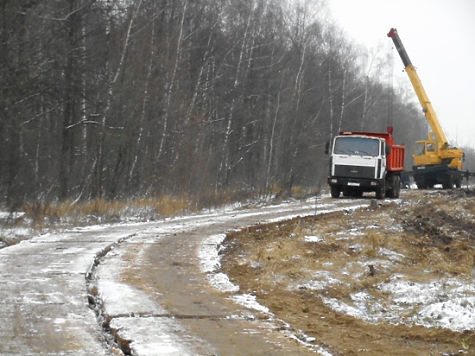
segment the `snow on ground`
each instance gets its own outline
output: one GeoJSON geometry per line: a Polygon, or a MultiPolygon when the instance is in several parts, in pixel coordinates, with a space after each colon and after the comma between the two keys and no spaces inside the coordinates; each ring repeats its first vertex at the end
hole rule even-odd
{"type": "Polygon", "coordinates": [[[108,253],[108,258],[99,265],[96,271],[97,279],[97,287],[99,292],[99,296],[102,301],[104,310],[108,315],[112,316],[128,314],[139,314],[143,313],[158,314],[166,314],[165,310],[157,305],[148,294],[121,281],[121,275],[126,266],[126,259],[122,257],[128,252],[124,249],[115,249],[108,253]]]}
{"type": "MultiPolygon", "coordinates": [[[[127,244],[120,244],[116,246],[102,259],[95,272],[96,277],[95,281],[104,314],[111,318],[110,326],[111,330],[116,330],[122,339],[130,341],[129,347],[134,355],[147,356],[157,355],[170,356],[193,355],[193,348],[203,343],[203,341],[188,335],[187,331],[169,315],[168,311],[156,303],[151,296],[144,291],[134,287],[124,281],[122,276],[124,271],[130,268],[127,255],[133,246],[144,242],[149,243],[157,243],[164,234],[174,233],[184,229],[183,221],[187,221],[187,229],[198,225],[199,221],[187,220],[184,216],[174,219],[167,219],[166,223],[158,227],[146,228],[127,239],[127,244]]],[[[144,249],[136,256],[139,264],[144,249]]]]}
{"type": "MultiPolygon", "coordinates": [[[[137,355],[146,355],[157,354],[157,350],[166,355],[189,355],[187,345],[195,345],[200,342],[181,332],[171,318],[159,317],[167,311],[154,303],[146,293],[121,282],[120,274],[126,266],[116,263],[108,264],[104,262],[97,268],[99,295],[108,314],[117,316],[111,321],[111,328],[118,329],[125,338],[133,340],[131,346],[137,355]],[[122,313],[130,316],[135,313],[150,313],[150,318],[121,317],[122,313]]],[[[236,210],[235,206],[223,210],[210,211],[202,214],[166,219],[156,229],[156,223],[135,223],[92,226],[72,229],[65,234],[51,233],[38,236],[28,242],[9,247],[9,251],[20,249],[24,255],[29,253],[29,249],[41,242],[55,243],[59,254],[70,254],[75,256],[74,260],[63,259],[51,264],[41,272],[48,273],[67,271],[70,273],[83,273],[90,268],[91,260],[105,248],[121,239],[120,235],[137,242],[156,242],[159,235],[192,229],[217,222],[229,221],[235,218],[258,216],[264,212],[248,209],[236,210]],[[86,252],[81,245],[72,246],[70,242],[80,240],[84,236],[85,242],[90,243],[86,234],[80,234],[89,231],[95,233],[94,249],[86,252]],[[118,228],[118,232],[108,231],[111,226],[118,228]],[[130,235],[130,231],[140,231],[134,236],[130,235]]],[[[429,284],[417,284],[395,278],[378,287],[392,295],[391,310],[385,320],[398,319],[398,312],[403,307],[420,306],[418,315],[412,315],[412,321],[419,325],[448,327],[458,330],[475,328],[475,286],[457,280],[435,281],[429,284]],[[427,295],[427,299],[417,299],[421,295],[427,295]]],[[[220,265],[219,256],[219,249],[225,235],[219,234],[205,239],[199,251],[202,271],[206,273],[211,284],[223,292],[237,292],[240,288],[232,284],[225,274],[216,272],[220,265]]],[[[334,309],[372,321],[384,316],[380,307],[371,313],[367,309],[369,295],[363,293],[352,295],[353,306],[346,305],[338,301],[326,300],[334,309]]],[[[272,316],[268,309],[257,302],[254,296],[247,294],[233,294],[231,299],[249,308],[272,316]]],[[[274,222],[292,218],[297,215],[285,215],[289,208],[301,206],[300,202],[287,202],[266,208],[265,214],[274,213],[284,215],[266,222],[274,222]]],[[[367,204],[343,208],[332,204],[317,206],[316,213],[325,213],[345,209],[352,210],[369,205],[367,204]]],[[[37,296],[33,293],[23,295],[26,303],[36,304],[37,296]]],[[[114,249],[108,255],[108,257],[123,257],[126,250],[114,249]]],[[[312,339],[301,335],[289,334],[304,344],[312,339]]],[[[323,283],[333,283],[332,276],[319,275],[319,280],[323,283]]],[[[58,299],[58,294],[53,291],[48,294],[52,301],[58,299]]],[[[308,236],[307,240],[318,243],[320,237],[308,236]]],[[[63,324],[67,320],[63,318],[54,318],[56,324],[63,324]]],[[[330,355],[324,348],[318,348],[318,352],[324,355],[330,355]]],[[[117,258],[113,261],[125,260],[117,258]]],[[[387,254],[391,252],[381,251],[387,254]]]]}
{"type": "Polygon", "coordinates": [[[475,285],[453,278],[438,280],[434,280],[429,283],[420,283],[404,280],[399,276],[396,275],[387,283],[382,284],[378,287],[389,295],[391,302],[389,306],[390,310],[418,310],[409,319],[412,323],[429,327],[438,327],[447,328],[456,331],[471,330],[475,329],[475,285]]]}
{"type": "Polygon", "coordinates": [[[30,238],[34,232],[33,228],[28,227],[24,224],[17,224],[17,222],[25,216],[24,212],[11,212],[0,211],[0,248],[1,248],[7,245],[14,244],[26,239],[30,238]]]}
{"type": "Polygon", "coordinates": [[[240,295],[234,295],[229,298],[238,304],[239,304],[253,310],[267,314],[272,315],[267,307],[264,306],[258,303],[255,296],[250,294],[242,294],[240,295]]]}
{"type": "Polygon", "coordinates": [[[24,216],[26,214],[23,212],[10,212],[0,211],[0,220],[12,219],[15,220],[24,216]]]}
{"type": "MultiPolygon", "coordinates": [[[[339,211],[345,211],[350,212],[363,207],[367,207],[369,203],[362,203],[364,204],[353,205],[355,206],[343,207],[335,207],[335,204],[331,204],[319,205],[315,208],[315,214],[322,214],[334,212],[339,211]],[[328,208],[326,209],[321,209],[323,208],[328,208]]],[[[279,217],[266,220],[267,223],[273,223],[281,221],[288,220],[298,217],[301,214],[290,214],[288,215],[279,217]]]]}
{"type": "MultiPolygon", "coordinates": [[[[456,279],[442,280],[435,280],[429,283],[418,283],[406,280],[402,281],[397,277],[386,283],[376,286],[388,295],[383,305],[366,291],[350,294],[352,304],[333,298],[328,298],[321,296],[322,301],[335,311],[355,317],[370,323],[387,322],[394,324],[404,323],[409,325],[413,324],[428,327],[440,327],[458,331],[471,330],[475,329],[475,287],[471,284],[466,284],[456,279]]],[[[324,289],[324,285],[330,285],[336,281],[330,276],[326,282],[321,282],[316,289],[324,289]]]]}
{"type": "Polygon", "coordinates": [[[226,274],[219,272],[214,272],[221,267],[219,255],[220,247],[226,236],[226,234],[219,234],[210,236],[203,241],[198,252],[198,256],[200,260],[200,268],[206,275],[207,279],[212,286],[224,292],[238,292],[239,287],[230,282],[228,277],[226,274]]]}
{"type": "Polygon", "coordinates": [[[111,320],[110,326],[112,329],[119,330],[121,338],[132,341],[129,346],[133,351],[133,355],[150,356],[154,356],[158,355],[165,356],[187,356],[196,354],[191,346],[201,342],[201,340],[188,336],[187,331],[171,318],[165,317],[133,318],[135,317],[118,317],[111,320]]]}
{"type": "Polygon", "coordinates": [[[324,241],[323,237],[319,236],[304,236],[303,239],[303,241],[308,242],[324,242],[324,241]]]}
{"type": "MultiPolygon", "coordinates": [[[[335,298],[328,298],[323,295],[319,296],[327,306],[338,312],[352,316],[370,323],[386,322],[394,324],[421,325],[427,327],[440,327],[458,331],[471,330],[475,329],[475,285],[470,281],[466,281],[455,278],[449,278],[433,280],[428,283],[420,283],[406,279],[407,277],[400,275],[393,275],[389,281],[380,284],[374,287],[385,295],[384,305],[368,291],[362,291],[348,295],[352,303],[335,298]]],[[[330,286],[345,283],[329,271],[315,271],[311,280],[306,283],[288,287],[293,290],[302,287],[313,290],[323,291],[330,286]]],[[[373,265],[380,270],[392,263],[398,263],[403,256],[391,250],[380,248],[379,255],[387,259],[375,259],[357,262],[364,267],[373,265]]],[[[341,275],[349,275],[344,271],[352,269],[350,265],[342,269],[341,275]]],[[[360,274],[353,273],[353,278],[361,278],[360,274]]]]}

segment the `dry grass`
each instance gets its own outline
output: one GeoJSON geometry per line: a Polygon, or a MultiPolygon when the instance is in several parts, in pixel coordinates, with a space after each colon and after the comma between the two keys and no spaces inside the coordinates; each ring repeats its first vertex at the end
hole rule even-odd
{"type": "Polygon", "coordinates": [[[25,203],[18,209],[24,213],[21,218],[15,220],[1,221],[0,227],[26,227],[39,231],[102,223],[118,222],[122,220],[145,221],[154,220],[165,217],[170,217],[199,211],[206,208],[215,208],[236,202],[243,202],[250,198],[257,200],[261,195],[258,191],[241,190],[237,188],[231,188],[222,191],[212,190],[201,192],[199,196],[193,196],[186,194],[173,195],[167,194],[151,197],[116,200],[96,199],[81,201],[75,201],[69,200],[48,202],[40,200],[25,203]]]}
{"type": "Polygon", "coordinates": [[[278,184],[274,183],[269,186],[269,193],[275,196],[279,195],[280,194],[282,190],[280,186],[278,184]]]}
{"type": "MultiPolygon", "coordinates": [[[[202,191],[198,197],[185,194],[175,195],[166,194],[159,196],[119,200],[94,199],[85,201],[76,201],[68,200],[57,202],[45,202],[40,200],[23,204],[20,209],[25,213],[25,218],[31,221],[32,227],[39,230],[61,225],[77,225],[93,223],[115,222],[124,217],[135,217],[139,216],[144,220],[151,220],[161,217],[169,217],[191,212],[195,212],[205,208],[214,208],[236,202],[244,202],[248,199],[259,199],[261,192],[236,188],[231,188],[224,190],[214,190],[202,191]]],[[[318,188],[304,188],[296,185],[292,190],[291,195],[296,198],[302,198],[318,192],[318,188]]],[[[272,184],[269,189],[270,193],[277,197],[283,190],[276,184],[272,184]]]]}
{"type": "MultiPolygon", "coordinates": [[[[361,209],[349,214],[338,212],[315,218],[300,219],[271,225],[261,225],[257,228],[229,234],[225,243],[229,243],[222,261],[222,269],[242,291],[256,294],[260,303],[267,306],[279,317],[307,334],[323,341],[339,354],[354,355],[356,350],[366,350],[368,355],[392,354],[397,355],[424,355],[437,354],[462,349],[471,351],[475,346],[473,332],[459,333],[440,328],[430,328],[382,323],[375,325],[335,312],[322,303],[318,295],[338,299],[352,306],[351,296],[359,292],[367,293],[385,309],[392,308],[393,301],[391,295],[380,288],[395,276],[417,283],[426,284],[436,279],[454,277],[471,280],[475,257],[473,241],[466,233],[473,230],[473,201],[451,200],[446,197],[423,197],[416,201],[409,201],[404,207],[384,206],[374,211],[361,209]],[[302,238],[307,235],[322,237],[321,242],[307,242],[302,238]]],[[[408,320],[417,311],[415,307],[406,309],[400,320],[408,320]]]]}
{"type": "Polygon", "coordinates": [[[25,212],[25,216],[31,219],[32,223],[35,228],[40,229],[59,223],[64,223],[77,224],[83,222],[108,222],[120,220],[121,217],[146,212],[149,218],[166,217],[173,216],[184,212],[188,212],[192,210],[190,200],[187,196],[174,197],[166,195],[161,197],[129,200],[113,200],[95,199],[88,201],[74,203],[70,200],[53,203],[42,203],[24,204],[21,209],[25,212]]]}
{"type": "Polygon", "coordinates": [[[297,199],[302,199],[319,194],[321,190],[321,187],[314,186],[312,187],[306,187],[298,185],[295,185],[290,188],[290,190],[282,188],[279,184],[273,183],[269,185],[267,193],[273,196],[278,199],[284,199],[290,197],[297,199]]]}
{"type": "Polygon", "coordinates": [[[367,247],[365,251],[366,256],[371,257],[376,257],[380,248],[383,247],[384,236],[381,233],[374,229],[368,229],[366,233],[365,234],[366,245],[367,247]]]}

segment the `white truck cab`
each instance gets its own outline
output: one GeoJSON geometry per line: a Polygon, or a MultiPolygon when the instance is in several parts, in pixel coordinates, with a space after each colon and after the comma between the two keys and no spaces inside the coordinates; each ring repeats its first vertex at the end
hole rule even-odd
{"type": "Polygon", "coordinates": [[[334,138],[330,154],[329,174],[328,181],[333,198],[338,198],[342,192],[344,196],[352,196],[361,197],[364,192],[375,191],[377,199],[382,199],[385,195],[392,198],[399,198],[400,186],[400,176],[404,168],[404,146],[394,145],[392,133],[394,128],[388,126],[387,133],[361,132],[342,132],[334,138]]]}

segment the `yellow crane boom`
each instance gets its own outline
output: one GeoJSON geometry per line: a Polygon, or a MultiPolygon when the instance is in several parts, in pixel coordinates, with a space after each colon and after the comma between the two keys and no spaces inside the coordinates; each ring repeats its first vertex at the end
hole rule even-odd
{"type": "Polygon", "coordinates": [[[416,93],[432,132],[429,132],[427,140],[417,141],[414,156],[414,169],[419,172],[414,175],[417,185],[424,188],[429,187],[440,183],[446,188],[452,187],[454,183],[459,187],[461,180],[463,150],[449,146],[447,139],[441,127],[431,103],[425,91],[421,81],[404,47],[396,29],[392,27],[387,35],[391,38],[401,58],[408,76],[416,93]]]}
{"type": "Polygon", "coordinates": [[[401,41],[396,29],[392,28],[388,34],[392,39],[405,67],[405,70],[412,84],[427,120],[430,126],[440,148],[448,147],[447,139],[440,125],[434,110],[420,79],[414,67],[411,62],[407,53],[401,41]]]}

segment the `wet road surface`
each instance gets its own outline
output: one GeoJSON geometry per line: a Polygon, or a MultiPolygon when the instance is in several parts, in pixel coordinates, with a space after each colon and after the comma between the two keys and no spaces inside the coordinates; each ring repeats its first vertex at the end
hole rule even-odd
{"type": "MultiPolygon", "coordinates": [[[[43,235],[0,250],[0,354],[17,355],[106,355],[118,353],[117,345],[110,339],[115,337],[122,351],[137,355],[223,354],[228,355],[249,354],[308,354],[313,352],[294,339],[291,328],[266,314],[237,304],[228,297],[239,292],[223,292],[209,285],[206,274],[200,268],[198,251],[208,236],[272,220],[315,213],[314,201],[308,201],[248,209],[217,212],[148,223],[116,225],[76,229],[63,233],[43,235]],[[91,306],[91,298],[88,293],[97,297],[91,306]]],[[[332,201],[325,197],[318,203],[326,205],[329,209],[362,204],[369,205],[370,199],[332,201]]]]}

